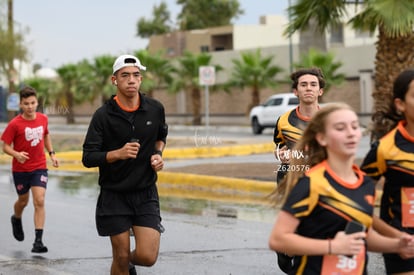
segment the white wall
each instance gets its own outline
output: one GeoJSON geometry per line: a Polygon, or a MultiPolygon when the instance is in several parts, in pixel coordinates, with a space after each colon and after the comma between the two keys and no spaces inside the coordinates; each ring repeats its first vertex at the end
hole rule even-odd
{"type": "MultiPolygon", "coordinates": [[[[260,47],[272,47],[286,45],[290,44],[289,38],[283,35],[283,32],[287,25],[288,21],[286,17],[282,16],[275,15],[271,16],[270,15],[261,19],[267,24],[253,25],[234,25],[233,42],[233,46],[234,50],[239,50],[250,49],[260,47]]],[[[296,33],[292,38],[292,43],[299,43],[299,37],[296,33]]]]}

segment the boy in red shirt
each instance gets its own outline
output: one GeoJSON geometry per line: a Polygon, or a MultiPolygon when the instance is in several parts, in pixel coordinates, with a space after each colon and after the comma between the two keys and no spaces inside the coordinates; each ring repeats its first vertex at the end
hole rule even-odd
{"type": "Polygon", "coordinates": [[[58,161],[55,157],[51,140],[48,130],[48,119],[46,115],[36,112],[38,105],[36,90],[30,87],[25,87],[20,92],[20,106],[22,113],[11,120],[8,124],[1,137],[3,144],[3,151],[7,154],[13,157],[12,166],[13,179],[18,197],[14,205],[14,213],[11,218],[14,238],[19,241],[24,241],[24,234],[21,220],[24,208],[27,206],[29,199],[29,190],[32,191],[34,210],[35,238],[32,251],[34,253],[44,253],[48,251],[47,247],[43,245],[42,240],[43,230],[45,219],[44,201],[48,175],[44,147],[48,150],[50,156],[54,167],[58,167],[58,161]]]}

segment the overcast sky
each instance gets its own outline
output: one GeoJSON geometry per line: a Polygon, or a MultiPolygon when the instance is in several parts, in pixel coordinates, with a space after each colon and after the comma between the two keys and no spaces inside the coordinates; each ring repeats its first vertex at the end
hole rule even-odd
{"type": "MultiPolygon", "coordinates": [[[[44,67],[55,68],[67,63],[75,63],[85,58],[89,59],[102,54],[116,55],[145,48],[149,40],[136,37],[136,24],[140,17],[151,18],[153,6],[159,4],[162,0],[123,0],[119,1],[97,0],[14,0],[14,19],[18,24],[14,25],[17,31],[19,27],[31,29],[26,40],[28,40],[32,63],[39,63],[44,67]]],[[[238,0],[245,13],[233,23],[245,25],[259,24],[259,16],[265,15],[282,14],[286,15],[286,9],[288,5],[288,0],[238,0]]],[[[173,21],[181,8],[175,4],[177,0],[165,0],[170,11],[173,21]]]]}

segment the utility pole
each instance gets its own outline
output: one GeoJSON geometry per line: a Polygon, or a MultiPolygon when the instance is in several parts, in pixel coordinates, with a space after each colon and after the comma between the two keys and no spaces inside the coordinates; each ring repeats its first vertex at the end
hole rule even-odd
{"type": "MultiPolygon", "coordinates": [[[[290,74],[294,73],[293,72],[293,51],[292,38],[292,34],[289,34],[289,64],[290,74]]],[[[291,5],[291,0],[288,0],[288,16],[289,24],[291,24],[292,17],[290,9],[291,5]]]]}
{"type": "MultiPolygon", "coordinates": [[[[9,96],[13,94],[15,91],[16,72],[14,68],[15,48],[14,50],[15,45],[14,40],[14,31],[13,8],[13,0],[8,0],[8,31],[9,47],[8,51],[12,53],[9,55],[8,64],[8,70],[6,73],[8,78],[9,90],[8,88],[9,96]]],[[[9,121],[16,115],[16,111],[12,110],[8,110],[8,121],[9,121]]]]}

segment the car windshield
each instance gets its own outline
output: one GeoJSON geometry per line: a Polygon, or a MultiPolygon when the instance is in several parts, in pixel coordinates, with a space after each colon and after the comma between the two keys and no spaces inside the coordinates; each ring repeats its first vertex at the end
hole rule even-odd
{"type": "Polygon", "coordinates": [[[299,103],[299,99],[296,97],[292,98],[290,98],[288,102],[288,105],[298,105],[299,103]]]}
{"type": "Polygon", "coordinates": [[[271,98],[273,99],[269,99],[264,105],[265,106],[274,106],[281,105],[283,100],[283,98],[271,98]]]}

